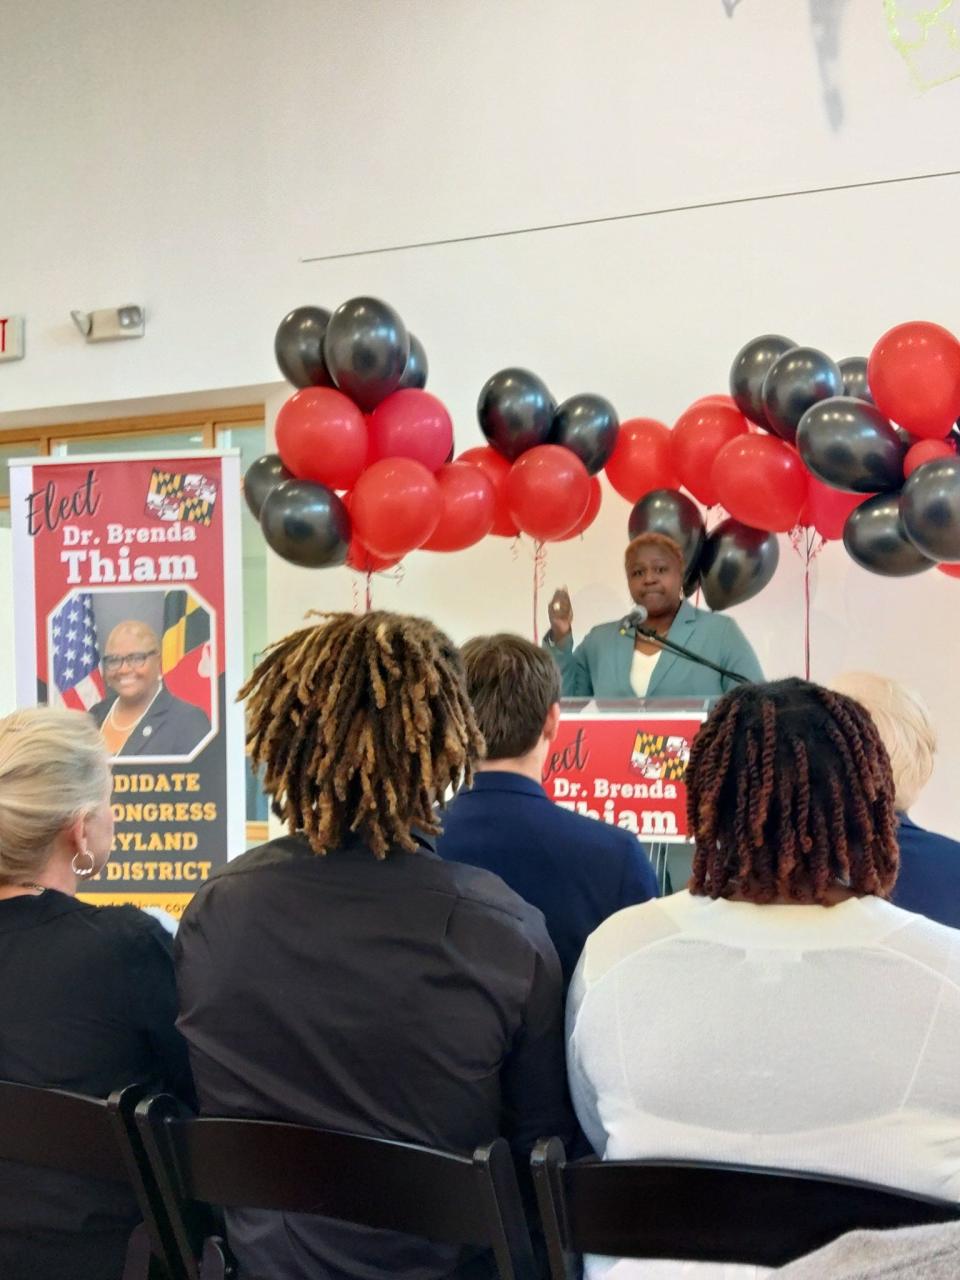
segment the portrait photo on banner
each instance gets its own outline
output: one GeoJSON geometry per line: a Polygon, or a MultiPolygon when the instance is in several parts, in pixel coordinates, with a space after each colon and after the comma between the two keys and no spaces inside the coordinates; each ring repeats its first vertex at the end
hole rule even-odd
{"type": "Polygon", "coordinates": [[[191,589],[93,587],[69,593],[47,617],[49,666],[48,685],[52,701],[89,713],[99,726],[112,758],[118,761],[192,761],[216,733],[218,708],[216,681],[215,622],[211,608],[191,589]]]}

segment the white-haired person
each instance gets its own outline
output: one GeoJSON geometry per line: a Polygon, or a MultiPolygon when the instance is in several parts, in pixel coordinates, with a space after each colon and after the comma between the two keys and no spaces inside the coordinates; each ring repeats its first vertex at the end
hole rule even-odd
{"type": "MultiPolygon", "coordinates": [[[[0,1028],[0,1079],[102,1097],[135,1081],[174,1092],[191,1102],[193,1091],[185,1045],[175,1027],[177,1007],[171,937],[156,920],[131,906],[97,907],[77,900],[76,889],[107,864],[113,840],[110,766],[104,741],[90,717],[74,711],[39,706],[0,718],[0,1028]]],[[[5,1280],[120,1280],[127,1238],[139,1219],[133,1196],[115,1184],[0,1161],[0,1275],[5,1280]]]]}
{"type": "Polygon", "coordinates": [[[871,714],[891,760],[899,822],[900,872],[891,900],[898,906],[955,928],[960,928],[960,842],[920,827],[910,816],[911,809],[932,775],[937,747],[937,735],[928,708],[917,693],[887,677],[867,672],[850,672],[839,677],[831,687],[855,699],[871,714]]]}

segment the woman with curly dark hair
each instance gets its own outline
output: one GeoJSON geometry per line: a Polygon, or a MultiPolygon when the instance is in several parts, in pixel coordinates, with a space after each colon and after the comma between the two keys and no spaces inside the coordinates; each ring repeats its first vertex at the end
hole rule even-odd
{"type": "MultiPolygon", "coordinates": [[[[712,1160],[844,1175],[960,1201],[960,933],[889,904],[898,869],[895,791],[887,754],[869,714],[852,698],[795,679],[738,688],[719,701],[695,741],[687,774],[689,823],[696,850],[688,891],[619,912],[590,936],[572,984],[568,1007],[568,1068],[579,1121],[597,1151],[611,1159],[653,1157],[712,1160]]],[[[595,1259],[587,1272],[593,1277],[756,1276],[760,1269],[595,1259]]]]}

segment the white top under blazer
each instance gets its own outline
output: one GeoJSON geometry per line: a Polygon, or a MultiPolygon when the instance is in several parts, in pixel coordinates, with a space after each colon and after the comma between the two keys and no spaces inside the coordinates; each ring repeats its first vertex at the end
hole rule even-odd
{"type": "Polygon", "coordinates": [[[635,648],[632,660],[630,678],[631,687],[635,695],[642,698],[647,694],[652,675],[662,652],[658,650],[651,654],[647,654],[635,648]]]}
{"type": "MultiPolygon", "coordinates": [[[[572,1097],[582,1127],[597,1153],[611,1159],[664,1157],[713,1160],[836,1174],[960,1201],[960,933],[874,898],[852,899],[834,907],[749,904],[680,894],[625,909],[611,917],[589,937],[570,988],[567,1009],[568,1064],[572,1097]]],[[[761,1267],[593,1258],[587,1260],[588,1280],[674,1280],[677,1276],[749,1280],[770,1273],[761,1267]]]]}

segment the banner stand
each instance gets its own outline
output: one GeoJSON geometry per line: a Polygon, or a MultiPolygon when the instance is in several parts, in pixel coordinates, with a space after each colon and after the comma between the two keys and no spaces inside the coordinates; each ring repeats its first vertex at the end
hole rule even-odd
{"type": "Polygon", "coordinates": [[[18,706],[53,703],[90,715],[99,727],[113,759],[115,839],[111,859],[98,877],[84,884],[83,898],[98,903],[161,907],[178,918],[195,891],[217,866],[245,849],[244,739],[242,710],[236,703],[243,663],[239,451],[220,450],[20,460],[11,463],[11,514],[15,579],[15,654],[18,706]]]}

